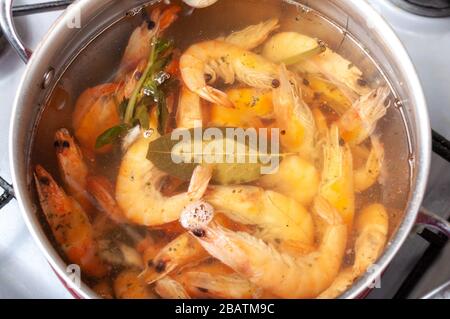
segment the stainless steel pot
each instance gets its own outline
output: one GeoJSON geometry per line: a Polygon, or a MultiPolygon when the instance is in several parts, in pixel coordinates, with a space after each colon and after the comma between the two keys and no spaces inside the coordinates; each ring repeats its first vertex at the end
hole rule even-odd
{"type": "MultiPolygon", "coordinates": [[[[33,54],[23,45],[15,31],[10,13],[13,0],[0,0],[0,15],[1,25],[7,38],[27,65],[14,105],[10,131],[10,161],[15,195],[29,229],[56,273],[77,296],[85,298],[93,298],[97,296],[85,285],[78,286],[71,280],[72,274],[66,272],[66,265],[50,243],[41,226],[37,217],[37,208],[32,192],[33,187],[30,166],[30,152],[34,129],[43,105],[50,92],[60,77],[78,54],[101,33],[113,25],[127,13],[134,13],[135,9],[151,1],[145,0],[80,0],[75,2],[54,24],[33,54]],[[76,27],[76,21],[81,21],[81,27],[76,27]]],[[[299,0],[295,2],[305,4],[318,11],[342,28],[344,34],[351,34],[359,41],[381,67],[402,103],[399,110],[404,114],[412,152],[410,160],[411,168],[411,181],[407,204],[404,215],[394,227],[389,244],[377,263],[379,267],[362,277],[341,297],[346,298],[360,298],[392,260],[415,224],[423,223],[436,227],[448,235],[450,230],[446,221],[424,211],[419,213],[426,186],[430,163],[431,151],[431,130],[425,101],[421,86],[413,66],[402,44],[388,25],[366,1],[358,0],[333,0],[313,1],[299,0]]],[[[12,195],[4,197],[10,199],[12,195]]]]}

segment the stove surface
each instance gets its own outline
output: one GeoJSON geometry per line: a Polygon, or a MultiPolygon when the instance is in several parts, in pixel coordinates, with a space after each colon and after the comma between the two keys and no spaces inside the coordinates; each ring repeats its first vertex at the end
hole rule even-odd
{"type": "MultiPolygon", "coordinates": [[[[368,0],[372,5],[381,13],[392,26],[406,46],[417,69],[426,93],[433,129],[450,139],[450,92],[448,85],[450,78],[450,18],[429,18],[413,15],[395,6],[387,0],[368,0]]],[[[29,233],[21,216],[17,203],[13,201],[0,211],[0,298],[72,298],[53,272],[29,233]]],[[[9,181],[11,180],[8,157],[8,131],[11,108],[21,76],[24,71],[24,65],[10,48],[0,58],[0,175],[9,181]]],[[[413,232],[382,278],[380,289],[375,289],[368,298],[391,298],[398,295],[399,288],[429,245],[427,241],[413,232]]],[[[424,206],[446,218],[450,212],[450,164],[433,155],[432,173],[424,206]]],[[[447,264],[450,259],[450,245],[447,245],[436,261],[421,275],[415,289],[408,290],[403,297],[420,297],[450,280],[450,269],[447,264]]],[[[19,18],[16,19],[17,27],[30,48],[34,48],[50,26],[60,13],[54,12],[19,18]]],[[[15,0],[17,4],[40,2],[36,0],[15,0]]]]}

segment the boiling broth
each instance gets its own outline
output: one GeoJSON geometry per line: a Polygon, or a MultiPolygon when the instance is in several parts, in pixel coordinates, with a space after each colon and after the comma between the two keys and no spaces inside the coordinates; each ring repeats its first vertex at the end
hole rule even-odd
{"type": "MultiPolygon", "coordinates": [[[[290,2],[274,0],[242,0],[240,1],[219,1],[216,5],[200,10],[192,10],[183,5],[183,10],[176,22],[165,32],[164,37],[173,39],[176,48],[182,53],[194,43],[215,39],[254,24],[273,18],[279,18],[281,28],[275,32],[291,31],[298,32],[323,41],[333,50],[344,57],[363,70],[365,80],[373,88],[388,84],[381,70],[364,50],[360,44],[341,28],[320,14],[306,7],[290,2]]],[[[95,41],[82,51],[60,79],[44,109],[35,133],[32,155],[32,163],[41,165],[47,169],[60,185],[64,185],[60,175],[54,148],[54,133],[61,128],[67,128],[72,131],[72,115],[77,99],[85,89],[109,82],[116,78],[118,68],[130,35],[146,18],[142,13],[131,16],[127,16],[107,30],[95,41]]],[[[385,152],[384,171],[380,182],[373,186],[369,190],[356,195],[355,209],[356,214],[370,203],[379,202],[387,208],[392,225],[397,225],[393,221],[402,217],[409,194],[410,175],[408,141],[402,116],[398,109],[390,107],[386,116],[379,121],[374,135],[380,136],[385,152]]],[[[118,145],[108,154],[84,155],[89,162],[90,174],[105,176],[115,185],[118,171],[124,155],[118,145]]],[[[129,234],[129,227],[145,237],[147,233],[157,239],[161,237],[166,241],[174,238],[173,233],[161,231],[158,227],[150,230],[144,226],[116,226],[111,232],[111,238],[119,238],[125,242],[133,242],[133,238],[129,234]]],[[[111,285],[119,273],[131,266],[114,265],[106,280],[107,285],[111,285]]],[[[353,263],[352,249],[354,241],[350,240],[348,244],[349,252],[344,260],[343,268],[353,263]]],[[[105,281],[87,276],[84,280],[98,291],[98,284],[105,281]]],[[[322,110],[329,120],[337,116],[329,107],[323,106],[322,110]]],[[[187,184],[180,185],[177,193],[186,190],[187,184]]],[[[239,227],[238,223],[233,223],[232,227],[239,227]]],[[[390,233],[396,230],[391,227],[390,233]]],[[[57,250],[59,245],[54,241],[57,250]]],[[[49,229],[49,237],[53,236],[49,229]]],[[[259,54],[261,49],[255,49],[259,54]]]]}

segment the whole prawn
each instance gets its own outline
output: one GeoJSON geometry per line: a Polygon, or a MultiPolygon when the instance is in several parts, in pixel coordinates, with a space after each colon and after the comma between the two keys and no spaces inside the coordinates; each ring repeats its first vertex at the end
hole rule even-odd
{"type": "Polygon", "coordinates": [[[188,191],[183,193],[168,197],[164,196],[160,191],[161,181],[166,174],[158,170],[146,157],[149,143],[157,138],[156,130],[150,138],[141,137],[131,146],[125,154],[121,163],[116,183],[116,200],[124,215],[129,220],[140,225],[151,226],[157,226],[172,222],[177,220],[182,210],[191,202],[200,199],[203,195],[209,183],[211,176],[211,168],[199,166],[194,171],[188,191]]]}
{"type": "Polygon", "coordinates": [[[347,228],[339,214],[327,201],[319,197],[315,200],[314,209],[317,217],[324,225],[324,231],[317,250],[309,254],[296,258],[290,255],[281,253],[261,240],[242,232],[233,232],[211,222],[214,211],[210,206],[198,206],[198,210],[187,210],[182,213],[180,221],[183,226],[193,234],[204,248],[213,256],[218,259],[254,284],[282,298],[314,298],[331,285],[338,274],[345,251],[347,239],[347,228]]]}
{"type": "Polygon", "coordinates": [[[53,178],[43,167],[38,165],[35,169],[35,180],[41,206],[48,223],[56,240],[60,245],[70,262],[78,264],[84,272],[91,276],[97,277],[101,277],[107,274],[108,270],[106,266],[98,255],[98,248],[94,238],[94,234],[92,226],[86,213],[76,200],[67,195],[62,188],[59,187],[53,178]]]}
{"type": "Polygon", "coordinates": [[[181,57],[180,62],[180,70],[185,85],[192,91],[207,101],[225,106],[233,107],[233,104],[225,93],[207,84],[205,77],[206,73],[212,81],[218,77],[222,78],[226,84],[232,84],[237,80],[243,83],[256,88],[269,88],[278,87],[277,65],[252,52],[235,45],[223,41],[213,40],[198,43],[189,47],[181,57]]]}

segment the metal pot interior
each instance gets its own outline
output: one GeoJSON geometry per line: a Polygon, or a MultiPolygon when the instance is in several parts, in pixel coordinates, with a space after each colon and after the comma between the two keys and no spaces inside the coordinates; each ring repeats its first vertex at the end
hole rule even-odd
{"type": "MultiPolygon", "coordinates": [[[[421,89],[414,71],[405,52],[392,32],[364,1],[295,1],[309,6],[293,11],[292,6],[280,5],[280,0],[245,0],[241,1],[221,1],[216,5],[206,9],[196,11],[190,16],[181,18],[172,32],[176,36],[183,33],[184,40],[178,45],[183,48],[195,40],[219,36],[225,30],[232,30],[279,15],[289,16],[282,25],[282,29],[295,30],[324,40],[329,46],[361,68],[370,82],[389,83],[396,94],[397,103],[389,109],[388,115],[379,123],[378,129],[386,150],[386,172],[383,186],[373,191],[372,198],[379,198],[388,208],[391,216],[390,241],[385,253],[379,262],[380,268],[360,280],[344,297],[357,297],[374,277],[379,274],[396,252],[413,225],[422,197],[428,171],[430,149],[428,119],[421,89]]],[[[83,297],[96,297],[87,286],[74,287],[68,278],[65,264],[46,235],[32,180],[31,165],[39,163],[47,167],[57,167],[52,143],[54,131],[61,127],[70,127],[70,115],[76,99],[84,89],[107,81],[111,74],[111,68],[119,64],[122,53],[133,28],[142,22],[142,15],[130,10],[149,2],[144,0],[107,0],[97,1],[81,0],[72,7],[54,26],[33,56],[27,69],[16,101],[11,130],[11,160],[16,193],[29,227],[40,244],[52,266],[83,297]],[[45,107],[51,93],[57,85],[64,87],[71,97],[69,105],[59,112],[45,107]],[[46,86],[42,86],[44,75],[50,70],[54,70],[54,76],[46,86]],[[77,18],[76,13],[81,13],[81,28],[69,28],[77,18]]]]}

